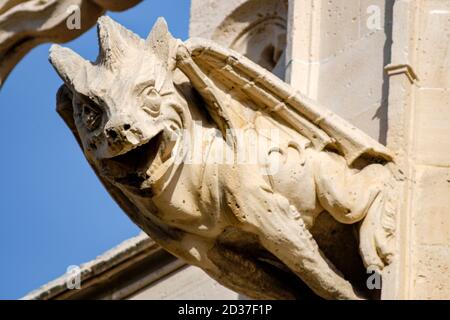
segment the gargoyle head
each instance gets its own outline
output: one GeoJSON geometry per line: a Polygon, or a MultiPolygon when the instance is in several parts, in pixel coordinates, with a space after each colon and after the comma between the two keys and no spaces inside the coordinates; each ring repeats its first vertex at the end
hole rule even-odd
{"type": "Polygon", "coordinates": [[[115,182],[137,188],[141,188],[158,168],[168,159],[177,140],[176,135],[184,125],[184,113],[187,107],[186,103],[173,84],[172,76],[175,66],[175,52],[178,42],[171,36],[163,19],[159,19],[153,28],[147,40],[143,40],[106,16],[99,19],[98,30],[100,53],[95,63],[87,61],[69,49],[55,45],[51,48],[50,61],[65,83],[58,95],[58,111],[76,135],[89,161],[96,167],[100,174],[115,182]]]}

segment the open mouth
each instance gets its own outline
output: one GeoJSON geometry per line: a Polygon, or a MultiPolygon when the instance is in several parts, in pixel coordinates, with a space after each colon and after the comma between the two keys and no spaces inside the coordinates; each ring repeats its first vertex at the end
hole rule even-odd
{"type": "Polygon", "coordinates": [[[162,141],[162,131],[147,142],[125,153],[115,157],[103,160],[103,166],[105,169],[107,176],[116,183],[135,189],[141,189],[142,184],[149,178],[147,172],[158,154],[162,141]]]}

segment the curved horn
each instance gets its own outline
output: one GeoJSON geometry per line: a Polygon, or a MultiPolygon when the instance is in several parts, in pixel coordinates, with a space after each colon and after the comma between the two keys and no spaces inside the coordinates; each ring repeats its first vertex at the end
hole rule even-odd
{"type": "Polygon", "coordinates": [[[100,52],[98,62],[112,69],[126,53],[129,48],[139,46],[143,41],[141,38],[112,19],[107,16],[103,16],[98,19],[98,37],[100,52]]]}
{"type": "Polygon", "coordinates": [[[165,64],[165,66],[170,68],[174,62],[169,60],[174,60],[176,53],[177,41],[171,34],[168,29],[168,25],[163,17],[158,18],[151,31],[146,41],[148,47],[159,60],[165,64]]]}
{"type": "Polygon", "coordinates": [[[50,50],[49,60],[52,65],[58,74],[65,83],[71,87],[77,87],[77,82],[81,73],[86,74],[91,65],[90,63],[69,48],[65,48],[58,45],[53,45],[50,50]]]}

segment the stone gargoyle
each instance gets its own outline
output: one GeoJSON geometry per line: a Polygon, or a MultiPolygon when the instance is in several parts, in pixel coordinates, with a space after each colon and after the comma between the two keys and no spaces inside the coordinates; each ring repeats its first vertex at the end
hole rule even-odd
{"type": "Polygon", "coordinates": [[[394,214],[387,206],[391,174],[388,168],[393,159],[386,148],[330,111],[317,105],[269,72],[236,52],[204,39],[193,39],[183,42],[172,37],[163,18],[158,20],[146,41],[107,17],[100,17],[98,25],[100,53],[96,62],[88,62],[69,49],[56,45],[51,48],[50,61],[64,82],[57,95],[57,110],[73,132],[93,169],[112,196],[134,222],[165,249],[188,263],[199,267],[223,285],[252,298],[283,299],[300,298],[308,290],[317,296],[328,299],[357,299],[364,298],[323,253],[310,231],[319,215],[328,214],[340,223],[357,225],[360,254],[365,266],[376,266],[379,270],[389,263],[392,254],[389,244],[393,231],[387,222],[394,214]],[[256,161],[247,161],[242,156],[254,152],[262,156],[256,161]]]}

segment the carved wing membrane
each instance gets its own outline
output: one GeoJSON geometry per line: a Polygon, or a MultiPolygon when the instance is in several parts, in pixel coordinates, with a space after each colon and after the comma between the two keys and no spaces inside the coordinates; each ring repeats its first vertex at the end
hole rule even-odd
{"type": "MultiPolygon", "coordinates": [[[[180,69],[190,78],[191,82],[205,99],[207,103],[213,118],[218,124],[219,128],[237,127],[236,118],[232,115],[223,101],[224,97],[251,101],[253,105],[269,115],[281,124],[292,128],[311,141],[316,150],[333,149],[343,155],[350,166],[358,159],[365,159],[370,161],[382,162],[392,160],[392,156],[386,148],[357,128],[327,109],[318,105],[300,93],[271,73],[237,52],[219,45],[209,40],[192,38],[183,44],[191,57],[186,59],[186,55],[182,58],[178,57],[180,69]],[[239,90],[239,94],[232,94],[234,90],[239,90]]],[[[245,101],[241,101],[239,105],[245,105],[245,101]]]]}

